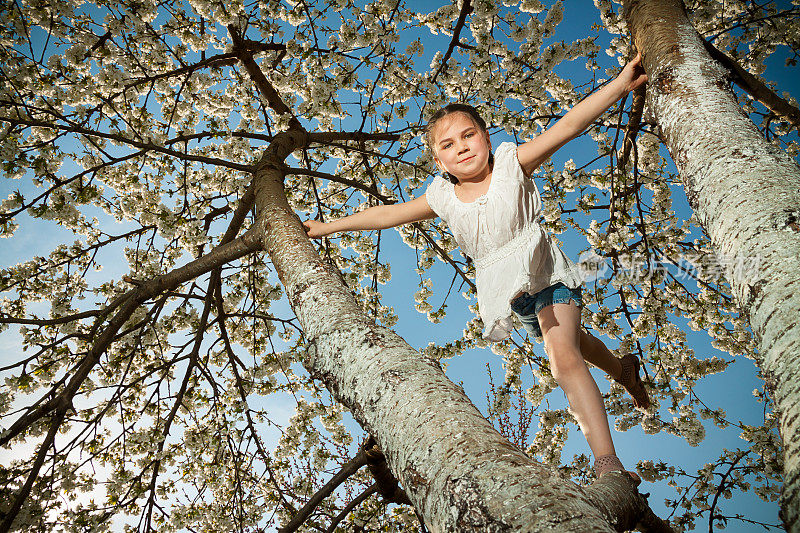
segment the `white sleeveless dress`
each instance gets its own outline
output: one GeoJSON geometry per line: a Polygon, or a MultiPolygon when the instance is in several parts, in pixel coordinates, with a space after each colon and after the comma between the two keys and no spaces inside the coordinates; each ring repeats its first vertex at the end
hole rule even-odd
{"type": "Polygon", "coordinates": [[[462,251],[474,260],[476,271],[476,285],[480,315],[484,325],[483,338],[493,341],[506,339],[513,329],[510,301],[521,292],[533,294],[559,282],[571,288],[582,286],[581,270],[564,254],[538,222],[541,212],[541,197],[532,179],[526,178],[517,158],[516,144],[503,142],[496,150],[491,182],[486,193],[472,202],[463,202],[456,197],[453,183],[443,177],[435,177],[425,192],[427,201],[433,211],[446,222],[462,251]]]}

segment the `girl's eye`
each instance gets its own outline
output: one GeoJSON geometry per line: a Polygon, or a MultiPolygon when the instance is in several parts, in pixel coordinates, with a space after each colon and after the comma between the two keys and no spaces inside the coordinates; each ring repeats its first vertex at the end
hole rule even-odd
{"type": "Polygon", "coordinates": [[[465,135],[466,139],[467,138],[473,137],[475,134],[474,132],[470,132],[465,135]]]}
{"type": "Polygon", "coordinates": [[[441,146],[441,149],[446,149],[452,146],[452,143],[448,142],[441,146]]]}

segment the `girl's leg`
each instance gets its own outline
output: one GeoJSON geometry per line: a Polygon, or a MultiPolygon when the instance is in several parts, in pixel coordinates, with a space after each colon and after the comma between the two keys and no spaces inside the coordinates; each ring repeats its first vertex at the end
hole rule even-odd
{"type": "Polygon", "coordinates": [[[647,409],[651,404],[649,396],[640,379],[638,369],[639,362],[635,355],[628,354],[621,358],[615,357],[602,341],[592,335],[581,330],[579,344],[584,359],[604,371],[625,388],[632,397],[637,408],[647,409]]]}
{"type": "MultiPolygon", "coordinates": [[[[609,428],[607,416],[600,391],[590,373],[580,349],[580,308],[573,302],[552,304],[544,308],[537,315],[544,339],[553,375],[566,394],[573,412],[595,458],[595,473],[599,477],[606,472],[625,469],[616,456],[609,428]]],[[[635,472],[628,472],[634,483],[638,484],[641,480],[635,472]]]]}
{"type": "Polygon", "coordinates": [[[538,317],[553,375],[566,394],[569,403],[595,458],[615,453],[607,418],[601,394],[585,363],[580,344],[580,309],[574,302],[553,304],[544,308],[538,313],[538,317]]]}
{"type": "Polygon", "coordinates": [[[611,351],[607,348],[603,342],[587,332],[580,330],[580,339],[579,343],[581,352],[584,359],[593,365],[599,368],[616,380],[620,378],[622,371],[622,366],[619,358],[615,357],[611,351]]]}

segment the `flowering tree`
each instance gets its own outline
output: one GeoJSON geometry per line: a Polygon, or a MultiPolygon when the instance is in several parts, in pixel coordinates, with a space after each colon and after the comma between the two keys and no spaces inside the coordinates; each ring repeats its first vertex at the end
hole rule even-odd
{"type": "Polygon", "coordinates": [[[725,83],[726,77],[739,72],[744,86],[776,115],[795,127],[800,127],[800,114],[796,108],[770,91],[739,68],[730,73],[723,67],[734,63],[724,60],[719,65],[714,57],[724,56],[711,44],[705,44],[686,16],[681,1],[626,3],[627,16],[638,46],[648,57],[646,68],[652,78],[649,106],[676,163],[693,209],[715,248],[723,255],[738,259],[725,267],[725,272],[737,301],[749,320],[758,341],[756,359],[765,376],[778,412],[784,451],[784,485],[781,508],[783,521],[792,528],[798,527],[800,508],[800,467],[797,460],[800,404],[797,356],[800,351],[800,326],[795,317],[800,301],[796,288],[800,280],[800,272],[794,259],[800,255],[800,166],[778,146],[767,141],[743,113],[725,83]],[[734,263],[760,261],[760,268],[746,273],[734,263]]]}
{"type": "MultiPolygon", "coordinates": [[[[511,396],[522,393],[538,409],[539,431],[515,448],[499,439],[438,366],[469,347],[484,347],[477,317],[444,345],[429,345],[418,355],[387,331],[398,319],[377,288],[391,277],[382,234],[348,234],[312,250],[292,213],[327,218],[349,213],[360,203],[394,202],[419,194],[433,167],[418,135],[426,114],[454,98],[478,104],[494,134],[530,139],[611,74],[602,64],[597,34],[569,43],[556,40],[564,4],[465,2],[422,13],[392,2],[139,2],[84,5],[66,2],[4,4],[0,113],[3,159],[9,192],[0,212],[0,231],[13,243],[38,236],[54,246],[32,252],[18,245],[15,262],[0,272],[3,295],[0,319],[11,353],[3,358],[1,445],[14,453],[1,466],[3,529],[103,529],[122,523],[138,529],[254,530],[275,527],[333,530],[345,519],[358,528],[406,531],[424,527],[410,506],[389,506],[370,495],[378,490],[390,501],[412,503],[430,525],[441,525],[454,507],[463,521],[446,527],[486,527],[502,506],[478,515],[463,501],[490,491],[491,473],[472,484],[459,484],[458,471],[476,470],[486,448],[509,458],[502,479],[549,484],[506,496],[530,495],[514,519],[529,523],[556,494],[569,494],[595,528],[623,527],[642,517],[643,508],[602,507],[631,495],[622,477],[585,491],[550,473],[559,466],[571,414],[541,405],[556,385],[528,340],[517,336],[492,348],[505,361],[506,375],[489,410],[495,420],[506,420],[511,396]],[[366,462],[380,472],[380,453],[358,443],[363,437],[336,400],[343,401],[356,420],[376,438],[406,493],[391,487],[392,477],[357,469],[366,462]],[[572,58],[586,62],[586,75],[571,82],[553,70],[572,58]],[[459,462],[442,460],[467,422],[459,462]],[[461,418],[434,418],[441,405],[457,406],[461,418]],[[445,399],[434,405],[423,392],[434,384],[445,399]],[[437,423],[442,434],[426,434],[437,423]]],[[[610,272],[590,284],[588,326],[614,337],[644,359],[657,405],[650,413],[638,413],[613,384],[606,403],[621,430],[639,425],[649,433],[671,433],[695,445],[704,439],[703,417],[722,427],[734,423],[720,406],[707,405],[695,385],[730,364],[723,357],[698,358],[671,316],[687,316],[691,327],[707,330],[718,349],[752,358],[755,345],[705,233],[673,211],[670,185],[676,182],[659,150],[660,134],[648,111],[642,124],[623,104],[588,130],[599,155],[594,162],[547,163],[536,178],[546,196],[546,223],[555,234],[578,230],[610,272]]],[[[671,523],[680,529],[701,519],[713,526],[730,519],[721,509],[720,496],[752,490],[767,501],[776,497],[782,468],[774,416],[766,407],[763,424],[742,426],[740,449],[722,451],[696,474],[666,463],[643,461],[638,470],[648,481],[664,480],[678,488],[671,523]]],[[[796,55],[797,11],[737,2],[689,4],[694,27],[755,77],[778,45],[796,55]]],[[[458,254],[446,226],[435,220],[396,230],[418,260],[417,309],[436,323],[444,318],[446,306],[432,307],[433,279],[447,275],[472,300],[472,265],[458,254]]],[[[763,109],[742,92],[740,99],[770,141],[795,155],[790,116],[763,109]]],[[[621,34],[608,48],[621,62],[630,52],[623,19],[611,3],[597,2],[605,29],[621,34]]],[[[584,481],[589,475],[585,456],[562,466],[562,475],[584,481]]]]}

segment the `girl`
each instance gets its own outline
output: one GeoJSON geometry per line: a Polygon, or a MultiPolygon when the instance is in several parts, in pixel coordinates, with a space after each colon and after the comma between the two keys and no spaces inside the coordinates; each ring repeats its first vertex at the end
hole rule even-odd
{"type": "MultiPolygon", "coordinates": [[[[622,96],[645,82],[647,78],[638,56],[626,65],[618,77],[579,103],[554,125],[533,140],[519,146],[503,142],[492,155],[492,144],[484,121],[473,107],[465,104],[450,104],[433,115],[426,129],[426,141],[433,153],[435,163],[447,178],[435,178],[423,196],[403,203],[372,207],[358,213],[327,223],[311,220],[303,222],[308,235],[316,239],[338,231],[383,229],[439,216],[448,224],[461,250],[474,259],[479,308],[485,328],[483,337],[495,341],[507,338],[512,330],[512,313],[517,315],[526,329],[538,339],[543,339],[553,375],[565,392],[571,408],[595,458],[595,472],[598,477],[610,471],[625,471],[615,452],[601,395],[586,365],[587,361],[607,372],[631,394],[637,407],[648,408],[649,399],[640,379],[638,358],[631,354],[618,359],[596,338],[580,328],[582,278],[576,265],[567,258],[537,222],[541,212],[541,200],[537,189],[530,177],[533,171],[562,146],[581,132],[622,96]]],[[[627,472],[635,482],[641,481],[635,473],[627,472]]]]}

